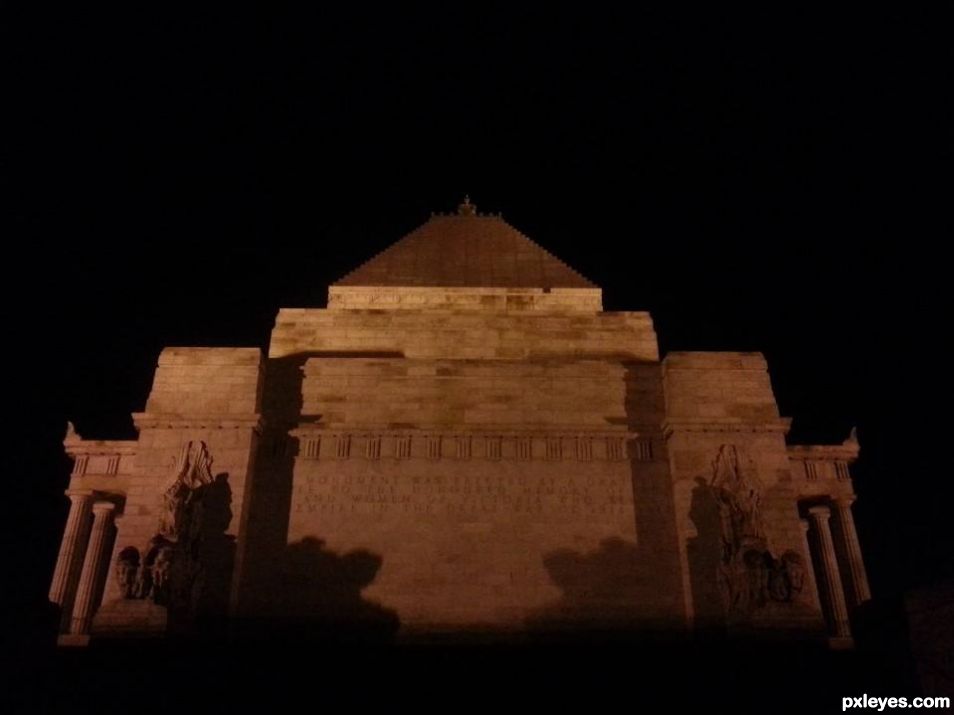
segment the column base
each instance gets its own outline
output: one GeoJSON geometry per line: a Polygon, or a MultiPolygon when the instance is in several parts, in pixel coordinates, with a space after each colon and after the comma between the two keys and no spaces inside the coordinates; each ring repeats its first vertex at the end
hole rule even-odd
{"type": "Polygon", "coordinates": [[[835,650],[854,650],[855,644],[853,637],[847,636],[833,636],[828,638],[828,644],[830,649],[835,650]]]}
{"type": "Polygon", "coordinates": [[[58,646],[67,647],[84,647],[88,646],[90,639],[90,634],[62,634],[58,636],[57,643],[58,646]]]}
{"type": "Polygon", "coordinates": [[[95,635],[122,636],[142,636],[163,635],[167,632],[168,622],[167,609],[147,599],[116,599],[102,605],[93,620],[92,631],[95,635]]]}

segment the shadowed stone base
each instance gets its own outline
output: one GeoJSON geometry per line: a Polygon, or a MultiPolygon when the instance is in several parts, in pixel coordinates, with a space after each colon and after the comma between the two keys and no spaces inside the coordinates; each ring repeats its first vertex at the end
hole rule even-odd
{"type": "Polygon", "coordinates": [[[855,646],[854,639],[851,637],[841,637],[835,636],[828,639],[829,647],[833,650],[852,650],[855,646]]]}
{"type": "Polygon", "coordinates": [[[60,635],[57,640],[57,645],[65,647],[86,647],[89,643],[91,637],[87,634],[73,634],[65,633],[60,635]]]}
{"type": "Polygon", "coordinates": [[[92,631],[94,636],[106,635],[113,636],[137,636],[164,635],[167,630],[167,609],[146,599],[118,599],[102,605],[93,622],[92,631]]]}
{"type": "Polygon", "coordinates": [[[167,347],[161,353],[144,411],[133,413],[136,441],[85,440],[70,426],[63,444],[75,462],[69,488],[73,506],[49,596],[68,614],[70,631],[131,648],[135,639],[236,639],[320,643],[612,641],[644,644],[670,632],[678,641],[688,633],[722,639],[815,641],[841,648],[851,634],[848,611],[871,596],[849,506],[855,498],[849,469],[860,449],[854,432],[840,445],[788,445],[789,420],[779,412],[765,358],[760,353],[672,351],[662,361],[649,313],[602,310],[602,291],[497,217],[480,216],[466,200],[455,216],[437,216],[330,288],[327,308],[284,308],[278,313],[265,359],[258,348],[167,347]],[[172,614],[148,600],[120,600],[130,594],[156,593],[172,614]],[[90,623],[97,601],[106,603],[90,623]]]}

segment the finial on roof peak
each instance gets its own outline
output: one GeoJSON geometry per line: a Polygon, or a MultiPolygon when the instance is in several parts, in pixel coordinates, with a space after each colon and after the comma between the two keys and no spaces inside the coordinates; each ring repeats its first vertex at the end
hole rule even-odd
{"type": "Polygon", "coordinates": [[[469,195],[465,195],[464,200],[458,207],[458,215],[465,216],[472,216],[476,215],[476,206],[470,202],[469,195]]]}
{"type": "Polygon", "coordinates": [[[65,439],[67,441],[77,441],[82,439],[81,435],[77,432],[74,425],[71,421],[67,421],[67,425],[65,439]]]}

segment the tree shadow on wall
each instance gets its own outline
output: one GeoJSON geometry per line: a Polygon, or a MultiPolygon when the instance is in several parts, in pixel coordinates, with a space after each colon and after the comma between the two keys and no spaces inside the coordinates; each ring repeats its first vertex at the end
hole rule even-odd
{"type": "MultiPolygon", "coordinates": [[[[636,445],[629,445],[629,471],[635,521],[636,542],[617,537],[604,539],[597,550],[585,553],[568,549],[557,550],[543,555],[543,563],[552,581],[563,592],[558,602],[534,614],[526,620],[528,629],[536,633],[575,634],[589,637],[619,637],[629,640],[678,640],[686,631],[685,605],[672,485],[663,441],[657,437],[651,440],[656,453],[647,454],[636,445]]],[[[626,417],[622,423],[629,431],[642,435],[641,442],[654,435],[663,409],[662,383],[658,364],[633,361],[625,364],[626,417]]]]}
{"type": "Polygon", "coordinates": [[[287,543],[295,459],[299,448],[298,439],[288,434],[302,422],[302,404],[303,366],[312,354],[299,354],[266,361],[262,405],[265,428],[258,442],[255,458],[254,473],[248,496],[247,519],[245,524],[246,542],[239,588],[239,608],[244,615],[260,612],[272,596],[271,573],[276,563],[280,561],[287,543]]]}
{"type": "Polygon", "coordinates": [[[232,504],[232,494],[228,473],[219,473],[207,488],[203,500],[203,532],[201,562],[204,566],[203,585],[197,611],[201,626],[215,627],[223,624],[229,609],[230,586],[235,563],[236,537],[226,533],[233,519],[232,504]]]}
{"type": "Polygon", "coordinates": [[[697,534],[687,540],[687,554],[690,576],[690,583],[697,625],[703,629],[719,631],[727,626],[722,594],[718,581],[718,571],[723,555],[722,519],[716,493],[702,477],[696,477],[696,485],[692,491],[689,514],[697,534]]]}
{"type": "Polygon", "coordinates": [[[262,407],[265,426],[256,450],[254,475],[248,496],[247,519],[244,525],[246,547],[243,553],[239,587],[239,615],[246,618],[257,618],[259,614],[267,611],[274,596],[273,578],[276,566],[286,560],[295,466],[301,447],[299,438],[292,433],[301,427],[320,422],[322,414],[303,414],[303,390],[305,365],[313,357],[395,357],[401,354],[376,352],[342,353],[308,351],[266,360],[262,407]]]}
{"type": "Polygon", "coordinates": [[[230,586],[235,565],[236,537],[226,533],[233,519],[232,496],[228,473],[218,473],[213,482],[202,488],[198,538],[193,540],[183,539],[173,560],[172,593],[169,604],[169,628],[171,633],[212,634],[222,632],[227,622],[229,608],[230,586]]]}
{"type": "Polygon", "coordinates": [[[527,628],[534,633],[580,635],[603,638],[612,635],[629,639],[636,636],[651,637],[657,634],[672,638],[674,627],[678,630],[678,616],[665,595],[666,568],[659,553],[614,536],[602,541],[598,549],[584,553],[568,549],[555,550],[543,556],[543,563],[552,581],[563,591],[560,601],[527,618],[527,628]]]}
{"type": "Polygon", "coordinates": [[[382,557],[369,551],[357,550],[340,555],[325,548],[325,543],[316,537],[306,537],[300,541],[287,545],[281,558],[274,566],[274,577],[272,598],[262,614],[265,618],[268,636],[282,639],[384,643],[392,641],[399,625],[397,614],[363,598],[360,592],[376,579],[382,563],[382,557]]]}

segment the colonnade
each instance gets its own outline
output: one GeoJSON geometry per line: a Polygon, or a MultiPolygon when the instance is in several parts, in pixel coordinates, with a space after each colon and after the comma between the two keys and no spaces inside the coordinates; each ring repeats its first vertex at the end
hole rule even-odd
{"type": "Polygon", "coordinates": [[[112,528],[115,506],[113,502],[97,498],[95,492],[88,490],[71,490],[67,492],[71,504],[66,526],[59,552],[48,599],[60,606],[62,617],[60,628],[61,632],[77,635],[88,634],[106,576],[112,544],[112,528]]]}
{"type": "Polygon", "coordinates": [[[820,577],[819,594],[824,601],[829,619],[832,635],[838,638],[850,638],[849,609],[870,599],[870,590],[851,509],[854,496],[833,498],[829,503],[812,506],[807,510],[808,519],[803,521],[803,529],[811,536],[816,548],[811,550],[814,558],[819,560],[817,571],[820,577]],[[835,516],[835,530],[831,524],[833,512],[835,516]]]}

